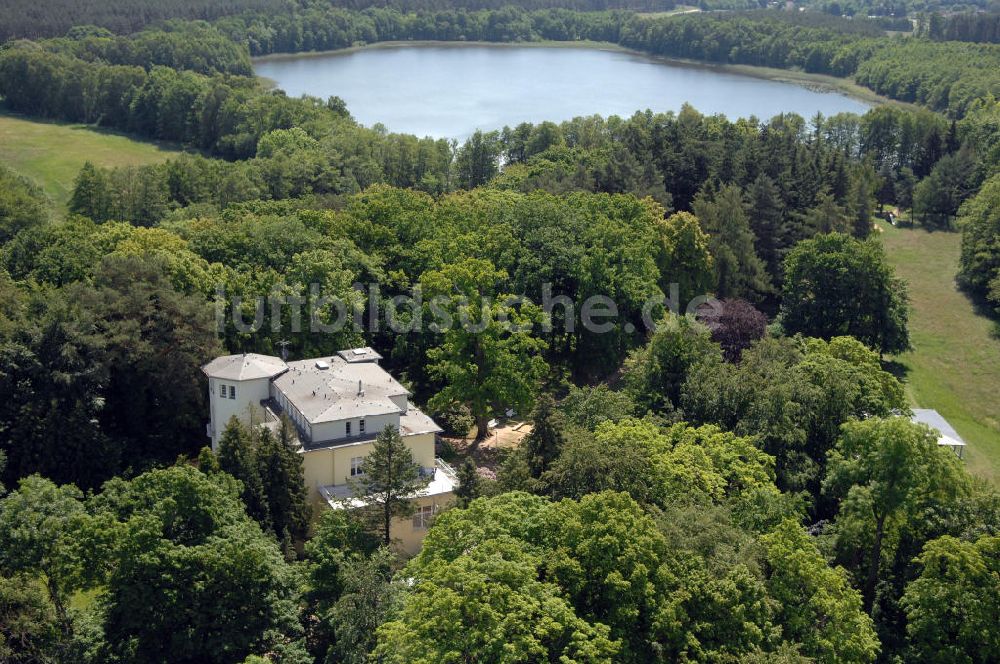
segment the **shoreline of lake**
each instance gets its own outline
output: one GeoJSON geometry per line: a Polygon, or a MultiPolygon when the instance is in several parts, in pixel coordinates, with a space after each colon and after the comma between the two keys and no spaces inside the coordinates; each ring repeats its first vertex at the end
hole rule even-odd
{"type": "MultiPolygon", "coordinates": [[[[857,101],[873,105],[893,105],[918,109],[916,105],[888,98],[856,83],[852,79],[795,70],[749,65],[715,63],[690,59],[661,56],[625,47],[615,43],[589,40],[569,41],[544,40],[524,42],[405,40],[391,40],[356,45],[334,50],[274,53],[250,58],[253,64],[279,61],[315,58],[381,49],[436,47],[441,48],[487,47],[506,48],[578,48],[623,53],[670,65],[742,75],[760,79],[797,85],[817,92],[841,94],[857,101]]],[[[277,83],[268,77],[257,76],[272,86],[277,88],[277,83]]]]}
{"type": "Polygon", "coordinates": [[[762,121],[791,112],[808,119],[819,113],[829,117],[843,112],[861,114],[882,102],[849,87],[853,84],[840,79],[787,71],[732,65],[720,65],[654,56],[606,42],[529,42],[525,43],[392,41],[329,51],[275,55],[254,59],[254,71],[263,84],[281,89],[291,96],[341,97],[357,120],[364,126],[382,125],[395,132],[464,140],[477,130],[488,131],[525,122],[562,121],[594,115],[628,117],[638,111],[677,112],[687,103],[705,115],[724,115],[731,119],[755,117],[762,121]]]}

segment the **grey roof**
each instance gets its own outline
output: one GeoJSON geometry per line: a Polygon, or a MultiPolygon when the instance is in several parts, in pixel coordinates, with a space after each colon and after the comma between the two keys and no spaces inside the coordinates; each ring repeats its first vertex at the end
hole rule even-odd
{"type": "Polygon", "coordinates": [[[401,409],[392,401],[391,397],[408,396],[409,392],[387,372],[374,362],[349,362],[338,355],[330,358],[318,358],[288,363],[288,371],[274,380],[273,384],[302,414],[312,424],[333,421],[350,418],[401,413],[401,409]],[[320,368],[316,363],[326,363],[330,368],[320,368]]]}
{"type": "Polygon", "coordinates": [[[401,436],[414,435],[428,433],[439,433],[443,431],[434,420],[424,413],[412,403],[408,403],[407,413],[401,415],[399,426],[401,436]]]}
{"type": "Polygon", "coordinates": [[[287,370],[289,366],[279,358],[252,353],[246,353],[219,357],[206,364],[202,369],[205,374],[213,378],[238,381],[265,378],[271,378],[287,370]]]}
{"type": "MultiPolygon", "coordinates": [[[[430,433],[439,433],[443,431],[432,419],[411,403],[408,402],[407,412],[400,415],[399,426],[400,435],[404,437],[430,433]]],[[[300,441],[302,451],[313,451],[319,449],[328,449],[364,443],[374,440],[382,430],[373,429],[363,433],[359,432],[353,435],[335,439],[312,440],[300,441]]]]}
{"type": "Polygon", "coordinates": [[[338,356],[349,363],[370,362],[376,362],[382,359],[382,356],[370,347],[358,347],[360,348],[349,349],[338,351],[338,356]]]}
{"type": "Polygon", "coordinates": [[[928,425],[930,427],[937,430],[942,436],[949,438],[956,442],[964,445],[965,441],[961,437],[940,413],[933,409],[912,409],[912,414],[911,421],[928,425]]]}

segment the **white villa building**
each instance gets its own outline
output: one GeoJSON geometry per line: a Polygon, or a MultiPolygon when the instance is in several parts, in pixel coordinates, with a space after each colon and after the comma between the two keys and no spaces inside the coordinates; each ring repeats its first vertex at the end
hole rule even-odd
{"type": "Polygon", "coordinates": [[[340,351],[335,356],[288,362],[276,357],[254,354],[220,356],[202,368],[209,380],[210,416],[207,432],[215,451],[227,423],[234,416],[248,426],[277,427],[283,413],[293,422],[298,434],[297,449],[303,456],[304,478],[312,503],[337,509],[349,504],[352,495],[351,481],[360,477],[361,461],[370,453],[375,436],[387,425],[395,426],[423,472],[431,481],[415,498],[416,511],[411,519],[396,519],[392,525],[392,536],[409,554],[417,552],[433,514],[453,500],[453,492],[458,483],[453,469],[435,456],[435,437],[442,429],[409,401],[410,392],[379,365],[380,355],[368,347],[340,351]]]}

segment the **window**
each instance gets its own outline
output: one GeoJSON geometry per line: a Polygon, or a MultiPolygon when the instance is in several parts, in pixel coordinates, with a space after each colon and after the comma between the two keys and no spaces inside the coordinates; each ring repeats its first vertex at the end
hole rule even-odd
{"type": "Polygon", "coordinates": [[[227,386],[224,384],[220,384],[220,397],[222,398],[226,398],[227,394],[226,390],[227,386]]]}
{"type": "Polygon", "coordinates": [[[364,459],[364,457],[352,457],[351,460],[350,472],[350,476],[353,477],[360,476],[364,474],[361,467],[364,459]]]}
{"type": "Polygon", "coordinates": [[[235,386],[230,385],[229,388],[229,398],[235,400],[236,398],[236,390],[235,386]]]}
{"type": "Polygon", "coordinates": [[[347,436],[351,436],[352,434],[352,428],[351,423],[352,422],[348,421],[345,424],[345,435],[347,436]]]}
{"type": "Polygon", "coordinates": [[[415,530],[423,530],[428,528],[431,522],[433,514],[433,506],[431,505],[419,506],[414,513],[412,520],[412,525],[415,530]]]}
{"type": "Polygon", "coordinates": [[[366,430],[365,418],[364,420],[363,418],[359,420],[359,434],[364,434],[366,430]]]}

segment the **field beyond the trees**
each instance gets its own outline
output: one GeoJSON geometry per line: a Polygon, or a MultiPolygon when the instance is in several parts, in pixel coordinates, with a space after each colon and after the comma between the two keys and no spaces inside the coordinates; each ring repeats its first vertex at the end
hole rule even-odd
{"type": "Polygon", "coordinates": [[[900,276],[909,283],[912,309],[909,323],[914,351],[892,358],[904,367],[906,388],[912,406],[937,409],[951,423],[968,444],[965,459],[970,471],[1000,485],[1000,341],[992,335],[994,321],[976,310],[975,304],[959,290],[955,281],[960,253],[961,235],[956,232],[930,232],[914,228],[897,228],[880,222],[881,234],[890,260],[900,276]]]}
{"type": "Polygon", "coordinates": [[[170,146],[135,140],[123,135],[82,125],[31,120],[7,113],[0,113],[0,162],[33,181],[41,187],[57,207],[64,206],[71,195],[74,181],[80,168],[88,160],[99,166],[109,167],[146,164],[160,162],[178,153],[170,146]]]}

